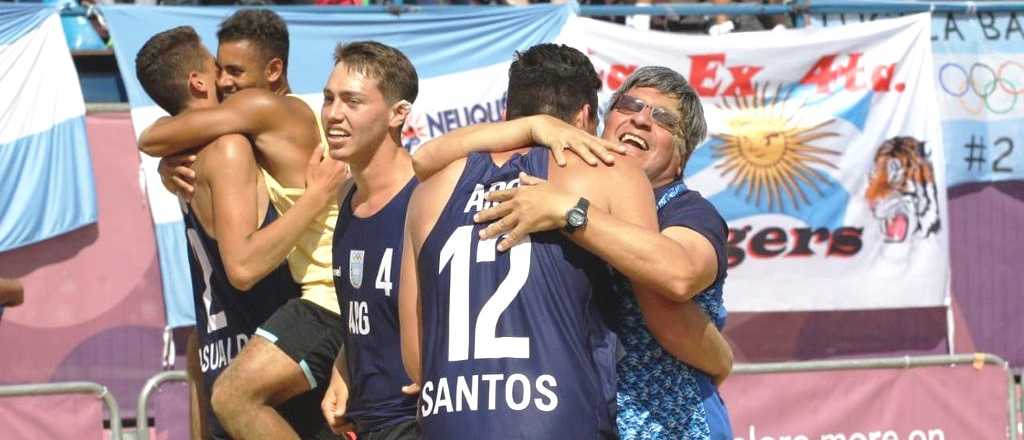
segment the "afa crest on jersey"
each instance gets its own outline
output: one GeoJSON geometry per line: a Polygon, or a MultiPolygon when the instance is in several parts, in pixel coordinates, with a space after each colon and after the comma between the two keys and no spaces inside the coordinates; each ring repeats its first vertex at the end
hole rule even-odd
{"type": "Polygon", "coordinates": [[[362,285],[365,254],[365,250],[350,250],[349,267],[349,280],[353,288],[359,289],[362,285]]]}

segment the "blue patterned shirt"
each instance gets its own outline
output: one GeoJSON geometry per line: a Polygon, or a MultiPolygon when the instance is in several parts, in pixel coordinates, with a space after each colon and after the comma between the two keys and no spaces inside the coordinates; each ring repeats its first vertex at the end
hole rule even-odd
{"type": "MultiPolygon", "coordinates": [[[[616,329],[626,353],[617,364],[619,385],[617,423],[621,439],[680,439],[695,440],[732,438],[725,409],[710,380],[705,374],[679,361],[661,347],[646,326],[638,304],[627,279],[618,274],[613,290],[616,301],[616,329]]],[[[718,254],[719,270],[713,285],[693,298],[721,330],[724,326],[727,313],[723,305],[722,288],[725,277],[725,242],[727,230],[724,221],[713,207],[698,193],[688,190],[681,180],[656,190],[660,230],[677,225],[690,228],[707,237],[718,254]]]]}

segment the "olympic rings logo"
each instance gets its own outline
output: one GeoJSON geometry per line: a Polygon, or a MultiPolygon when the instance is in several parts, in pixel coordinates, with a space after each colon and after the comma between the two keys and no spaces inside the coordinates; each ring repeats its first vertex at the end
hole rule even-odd
{"type": "Polygon", "coordinates": [[[945,63],[939,70],[938,76],[939,84],[945,93],[959,100],[962,107],[971,114],[978,115],[985,109],[994,114],[1005,114],[1015,109],[1018,99],[1024,92],[1024,65],[1014,60],[1007,60],[995,68],[986,63],[976,62],[965,68],[962,64],[951,62],[945,63]],[[975,97],[980,101],[977,106],[973,108],[968,105],[968,97],[975,97]]]}

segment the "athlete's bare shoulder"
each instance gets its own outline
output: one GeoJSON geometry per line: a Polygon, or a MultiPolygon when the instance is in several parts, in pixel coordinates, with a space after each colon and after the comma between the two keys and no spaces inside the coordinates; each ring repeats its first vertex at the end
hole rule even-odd
{"type": "Polygon", "coordinates": [[[239,91],[226,98],[221,105],[233,112],[242,112],[248,117],[256,118],[273,123],[279,121],[308,115],[312,117],[310,109],[302,100],[293,97],[278,95],[264,89],[252,88],[239,91]]]}
{"type": "Polygon", "coordinates": [[[240,161],[253,162],[255,161],[251,143],[245,136],[238,134],[229,134],[221,136],[203,149],[203,155],[207,156],[205,161],[215,167],[232,166],[240,161]]]}
{"type": "Polygon", "coordinates": [[[309,102],[297,96],[278,96],[276,97],[281,100],[283,104],[288,110],[288,116],[298,119],[304,122],[316,124],[316,122],[319,117],[319,109],[315,107],[309,102]]]}
{"type": "Polygon", "coordinates": [[[416,187],[411,196],[407,213],[414,243],[418,246],[434,226],[440,214],[450,197],[467,163],[467,159],[463,158],[450,163],[443,169],[424,180],[416,187]]]}
{"type": "Polygon", "coordinates": [[[445,190],[446,188],[450,190],[458,180],[462,173],[467,163],[467,158],[460,158],[447,165],[440,171],[423,180],[417,187],[415,191],[423,193],[431,193],[445,190]]]}
{"type": "Polygon", "coordinates": [[[261,107],[280,103],[279,96],[267,90],[259,88],[249,88],[234,93],[227,97],[223,102],[224,105],[255,105],[261,107]]]}
{"type": "Polygon", "coordinates": [[[614,165],[606,165],[602,163],[596,166],[591,166],[575,155],[566,155],[566,167],[560,167],[552,160],[549,165],[549,180],[554,184],[572,193],[580,194],[599,206],[610,208],[614,205],[617,198],[634,196],[638,193],[651,190],[645,174],[638,164],[626,159],[617,160],[614,165]]]}
{"type": "Polygon", "coordinates": [[[240,182],[245,181],[243,176],[253,176],[258,168],[251,144],[245,136],[237,134],[229,134],[221,136],[197,152],[197,158],[193,166],[196,176],[196,191],[191,203],[196,212],[203,227],[215,236],[213,220],[213,193],[215,189],[222,191],[226,188],[233,187],[239,187],[240,182]]]}

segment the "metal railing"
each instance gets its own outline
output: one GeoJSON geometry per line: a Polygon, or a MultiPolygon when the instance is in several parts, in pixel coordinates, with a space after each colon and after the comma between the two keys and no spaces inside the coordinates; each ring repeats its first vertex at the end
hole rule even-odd
{"type": "Polygon", "coordinates": [[[889,12],[893,13],[906,12],[923,12],[960,13],[971,14],[981,12],[1019,12],[1024,11],[1024,2],[1016,1],[916,1],[894,0],[871,0],[867,1],[831,0],[816,0],[807,2],[807,11],[812,13],[867,12],[889,12]]]}
{"type": "Polygon", "coordinates": [[[0,385],[0,397],[38,396],[47,395],[78,394],[91,394],[102,399],[109,411],[111,440],[122,440],[122,424],[117,402],[113,395],[105,386],[91,382],[58,382],[53,383],[5,385],[0,385]]]}
{"type": "MultiPolygon", "coordinates": [[[[1018,404],[1015,388],[1016,384],[1008,362],[996,355],[987,353],[911,356],[876,358],[802,361],[792,362],[738,364],[734,367],[733,374],[765,374],[822,371],[870,369],[905,369],[932,366],[974,365],[978,367],[985,364],[999,366],[1006,372],[1008,395],[1008,431],[1010,440],[1019,439],[1017,418],[1018,404]]],[[[1024,405],[1024,397],[1019,404],[1024,405]]]]}
{"type": "Polygon", "coordinates": [[[1008,369],[1008,363],[999,356],[987,353],[968,353],[970,354],[909,356],[874,358],[823,360],[765,363],[736,364],[732,374],[759,374],[793,372],[820,371],[847,369],[880,369],[909,368],[929,366],[957,365],[981,363],[1000,366],[1007,369],[1009,378],[1012,382],[1013,378],[1008,369]]]}
{"type": "Polygon", "coordinates": [[[149,440],[148,404],[151,396],[164,382],[181,381],[188,381],[187,373],[182,370],[174,370],[172,371],[165,371],[157,374],[148,379],[144,385],[139,395],[136,411],[136,438],[140,440],[149,440]]]}
{"type": "MultiPolygon", "coordinates": [[[[1002,368],[1007,372],[1008,408],[1008,430],[1010,440],[1020,439],[1018,421],[1018,408],[1024,408],[1024,394],[1018,399],[1014,377],[1007,362],[998,356],[986,353],[973,354],[909,356],[878,358],[737,364],[732,374],[762,374],[869,369],[903,369],[934,366],[973,365],[994,365],[1002,368]]],[[[65,394],[93,394],[103,399],[110,413],[111,440],[122,440],[122,426],[116,400],[106,387],[92,382],[65,382],[63,383],[11,385],[0,386],[0,397],[65,394]]],[[[160,372],[148,379],[139,394],[136,412],[136,428],[135,437],[141,440],[149,440],[149,400],[162,384],[169,382],[184,382],[188,380],[186,372],[182,370],[160,372]]]]}
{"type": "Polygon", "coordinates": [[[130,104],[126,102],[98,103],[90,103],[86,102],[86,110],[87,114],[105,113],[124,112],[130,111],[130,104]]]}
{"type": "MultiPolygon", "coordinates": [[[[1011,397],[1016,399],[1018,395],[1016,392],[1020,392],[1019,396],[1021,400],[1018,403],[1017,409],[1018,415],[1020,415],[1020,411],[1024,409],[1024,384],[1018,383],[1015,387],[1015,394],[1011,397]]],[[[1020,433],[1024,433],[1024,425],[1022,425],[1022,420],[1018,419],[1017,422],[1017,431],[1020,433]]]]}

